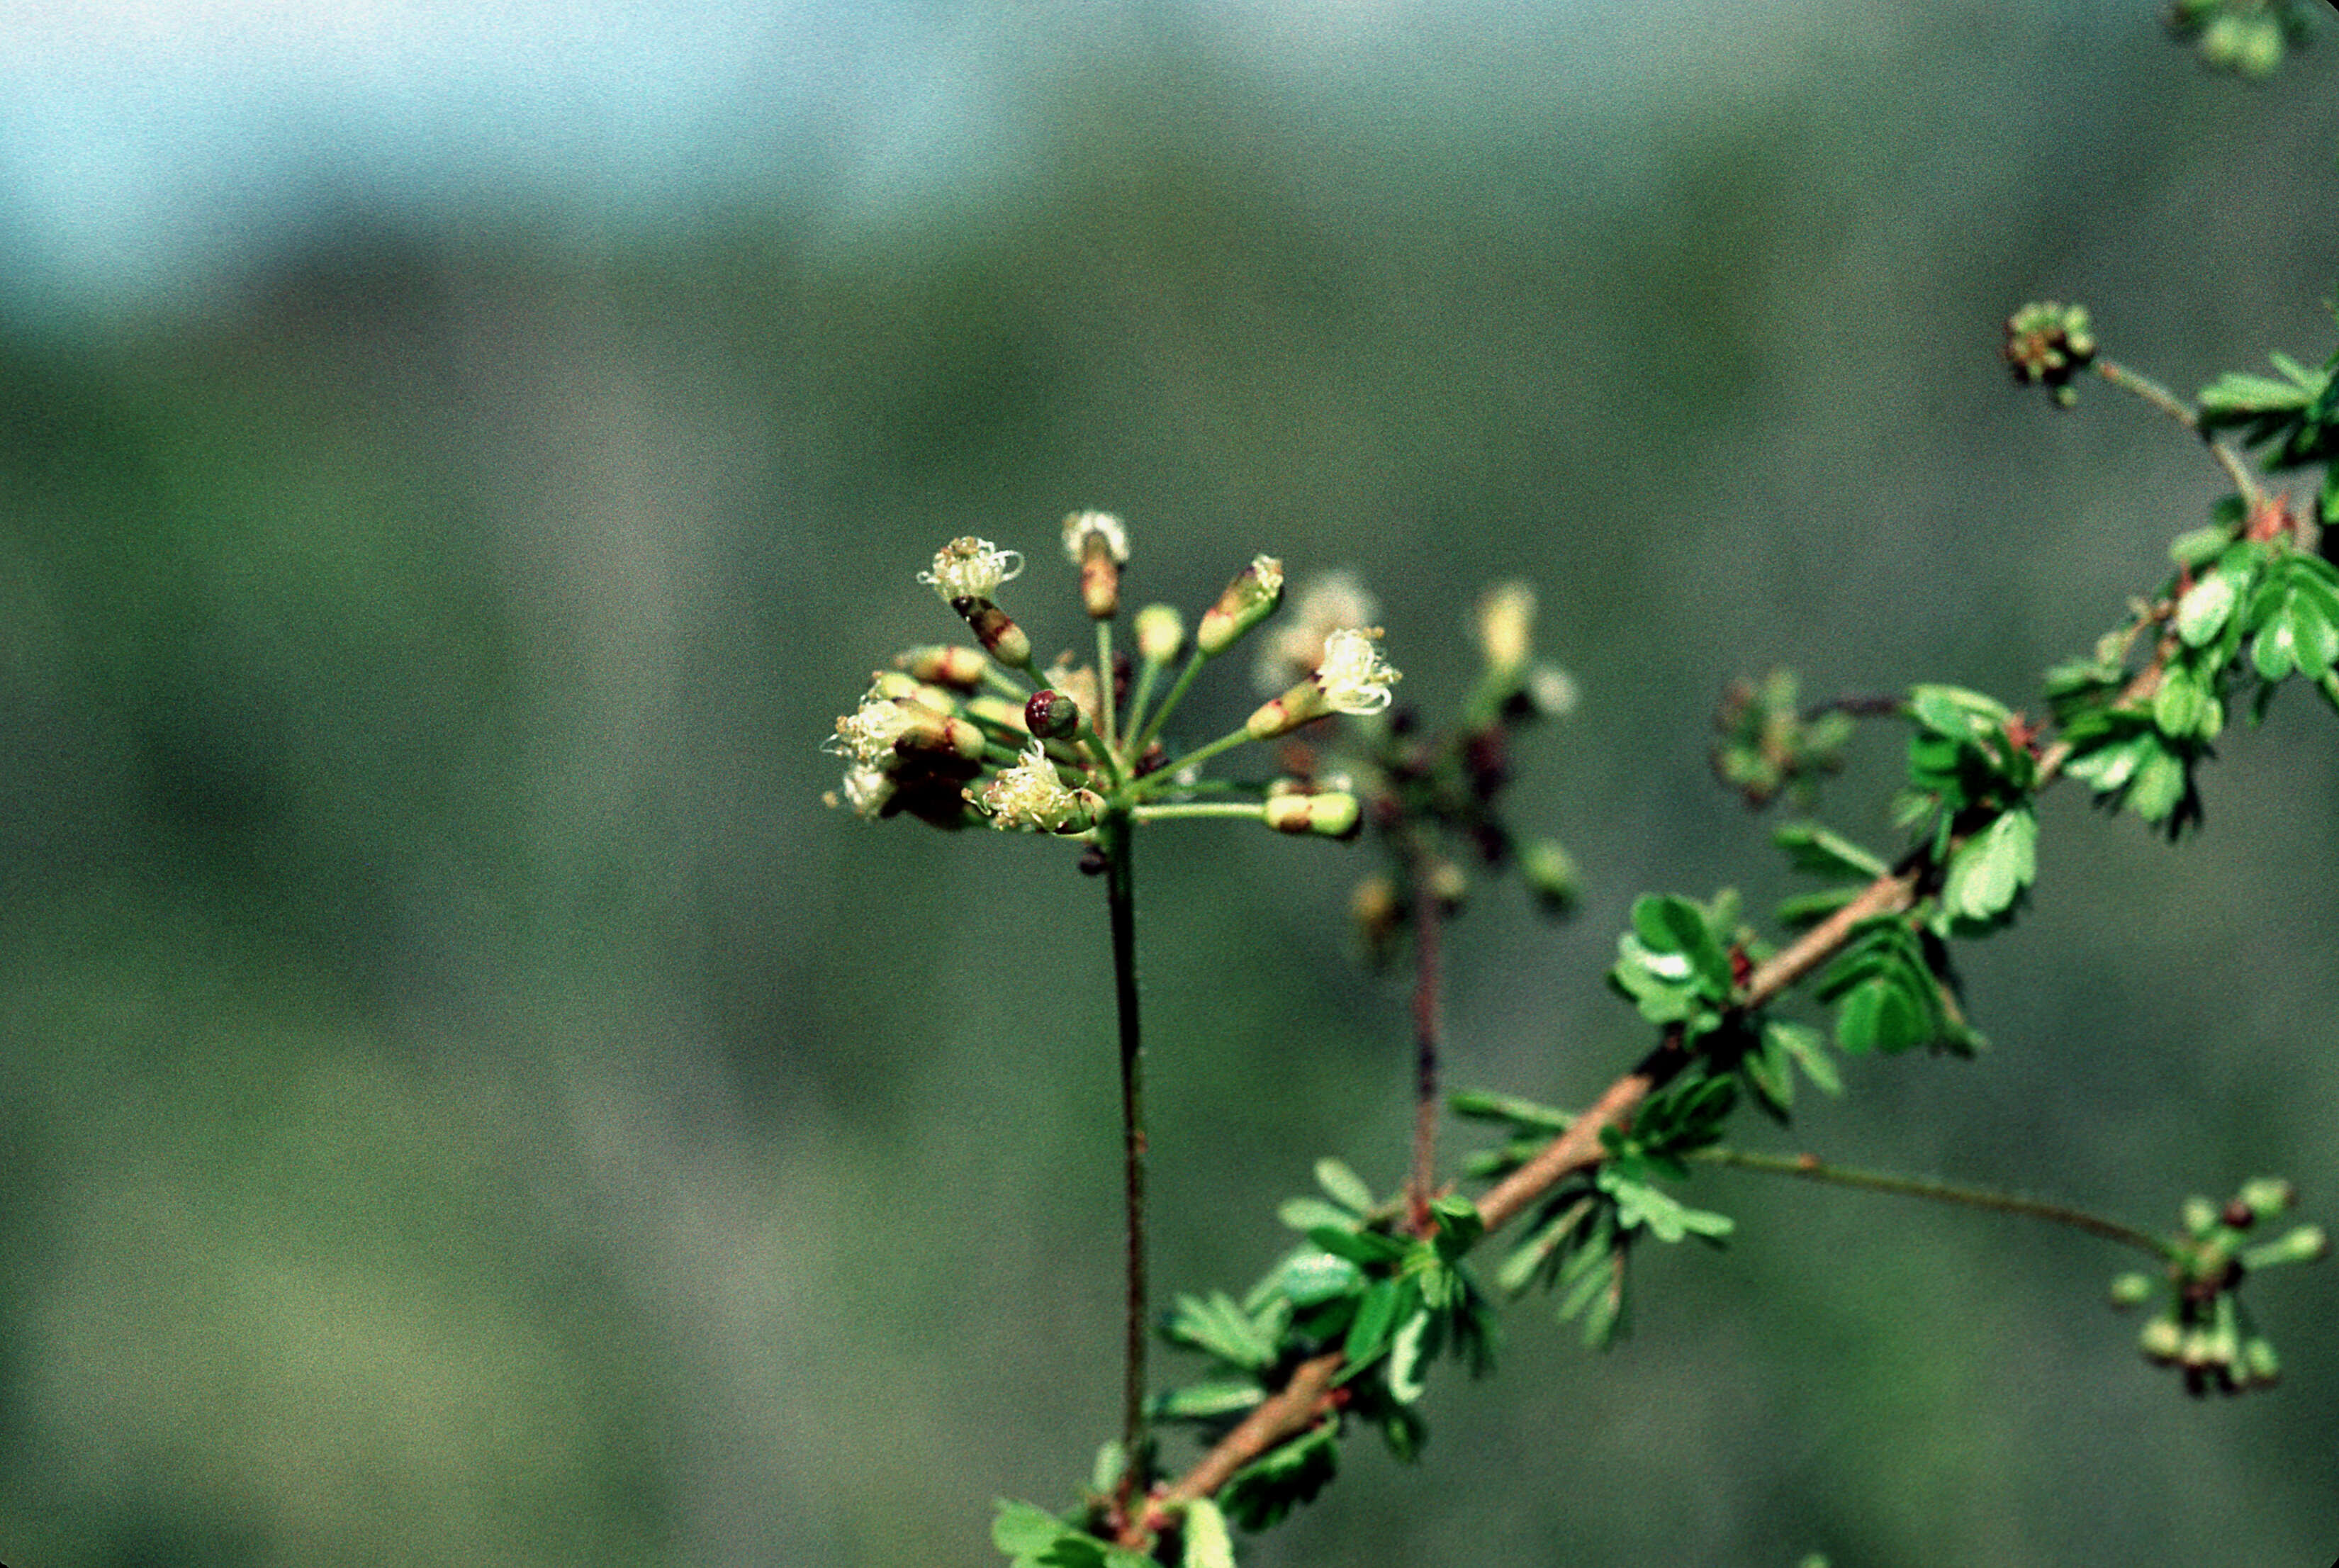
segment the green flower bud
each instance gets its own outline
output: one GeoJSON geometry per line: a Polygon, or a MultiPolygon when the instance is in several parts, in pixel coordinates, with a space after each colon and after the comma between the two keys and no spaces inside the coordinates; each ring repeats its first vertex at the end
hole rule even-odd
{"type": "Polygon", "coordinates": [[[1044,739],[1065,739],[1078,732],[1081,716],[1080,705],[1066,694],[1051,689],[1044,689],[1033,695],[1023,709],[1026,726],[1031,734],[1044,739]]]}
{"type": "Polygon", "coordinates": [[[1475,629],[1489,669],[1506,675],[1524,667],[1531,653],[1536,597],[1534,587],[1521,580],[1498,584],[1483,594],[1476,606],[1475,629]]]}
{"type": "Polygon", "coordinates": [[[1301,793],[1271,794],[1265,803],[1265,820],[1269,826],[1282,833],[1295,834],[1308,833],[1335,838],[1353,837],[1361,825],[1361,809],[1357,796],[1347,792],[1301,793]]]}
{"type": "Polygon", "coordinates": [[[1153,604],[1139,611],[1134,621],[1136,642],[1140,657],[1152,665],[1166,665],[1178,656],[1184,640],[1183,620],[1179,611],[1168,605],[1153,604]]]}
{"type": "Polygon", "coordinates": [[[2110,1302],[2117,1308],[2125,1309],[2139,1306],[2150,1299],[2156,1289],[2156,1282],[2148,1276],[2140,1272],[2126,1272],[2116,1277],[2110,1287],[2110,1302]]]}
{"type": "Polygon", "coordinates": [[[2147,1323],[2138,1337],[2139,1349],[2147,1359],[2157,1365],[2172,1365],[2178,1360],[2184,1346],[2185,1336],[2177,1323],[2171,1317],[2160,1317],[2147,1323]]]}
{"type": "Polygon", "coordinates": [[[1215,657],[1272,612],[1279,601],[1283,585],[1283,572],[1280,561],[1261,554],[1229,583],[1216,603],[1204,615],[1196,634],[1196,646],[1205,656],[1215,657]]]}
{"type": "Polygon", "coordinates": [[[1377,967],[1386,964],[1394,954],[1397,941],[1402,932],[1406,912],[1393,882],[1386,876],[1376,875],[1358,882],[1351,895],[1349,914],[1369,962],[1377,967]]]}
{"type": "Polygon", "coordinates": [[[2330,1253],[2329,1238],[2324,1228],[2316,1225],[2305,1225],[2295,1228],[2279,1238],[2245,1250],[2241,1257],[2243,1267],[2253,1270],[2276,1265],[2320,1261],[2330,1253]]]}
{"type": "Polygon", "coordinates": [[[2273,1218],[2286,1211],[2296,1203],[2295,1185],[2285,1179],[2278,1178],[2262,1178],[2246,1181],[2241,1188],[2235,1202],[2245,1207],[2255,1219],[2273,1218]]]}
{"type": "Polygon", "coordinates": [[[1544,912],[1556,916],[1572,913],[1576,905],[1580,892],[1580,883],[1576,866],[1563,846],[1554,840],[1542,839],[1530,842],[1520,853],[1520,866],[1523,878],[1544,912]]]}

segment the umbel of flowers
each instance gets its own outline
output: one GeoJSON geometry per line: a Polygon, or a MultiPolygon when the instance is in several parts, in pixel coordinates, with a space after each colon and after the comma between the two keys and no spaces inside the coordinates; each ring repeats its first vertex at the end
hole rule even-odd
{"type": "Polygon", "coordinates": [[[1032,638],[997,597],[1025,568],[1022,555],[972,536],[949,541],[920,577],[960,617],[978,646],[943,645],[903,649],[873,680],[853,712],[840,716],[825,748],[846,760],[842,789],[826,798],[873,821],[905,814],[939,827],[988,826],[1095,842],[1109,817],[1140,823],[1183,817],[1248,818],[1287,833],[1352,837],[1363,819],[1357,796],[1340,777],[1284,777],[1264,785],[1235,786],[1202,776],[1206,763],[1242,744],[1271,740],[1329,715],[1376,719],[1388,709],[1399,674],[1381,654],[1381,629],[1355,624],[1313,628],[1313,664],[1227,735],[1172,756],[1160,733],[1202,670],[1276,611],[1284,591],[1282,563],[1263,554],[1243,567],[1201,616],[1189,644],[1183,616],[1171,606],[1148,605],[1132,616],[1134,657],[1114,647],[1130,538],[1119,518],[1092,511],[1071,514],[1062,525],[1062,549],[1076,572],[1079,605],[1094,629],[1093,656],[1036,665],[1032,638]]]}

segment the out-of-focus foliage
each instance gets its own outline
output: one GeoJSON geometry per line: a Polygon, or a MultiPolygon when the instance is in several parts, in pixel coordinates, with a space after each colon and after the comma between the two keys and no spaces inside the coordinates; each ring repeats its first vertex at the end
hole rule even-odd
{"type": "MultiPolygon", "coordinates": [[[[1543,590],[1538,641],[1583,677],[1578,722],[1518,804],[1575,852],[1586,918],[1558,938],[1492,897],[1458,930],[1448,1011],[1457,1072],[1567,1104],[1616,1053],[1601,948],[1641,886],[1706,886],[1762,859],[1742,810],[1702,776],[1706,714],[1731,673],[1790,662],[1821,693],[1936,678],[2010,692],[2098,628],[2217,476],[2099,396],[2052,429],[2003,390],[1993,323],[2042,291],[2087,299],[2130,358],[2198,385],[2261,344],[2324,342],[2333,94],[2232,96],[2130,16],[2041,1],[1981,33],[1935,8],[1798,7],[1606,37],[1464,12],[1247,54],[1192,19],[1100,25],[1079,67],[1002,74],[1002,118],[956,187],[871,211],[804,182],[650,230],[507,219],[498,202],[331,215],[202,299],[6,329],[0,341],[0,1029],[8,1181],[0,1212],[0,1555],[27,1563],[982,1563],[990,1498],[1049,1494],[1111,1423],[1117,1345],[1106,986],[1033,1001],[1031,937],[1072,977],[1103,971],[1094,892],[1055,856],[861,832],[816,804],[833,772],[815,748],[873,650],[931,638],[933,602],[899,590],[943,539],[971,531],[1035,548],[1069,508],[1110,506],[1144,534],[1140,596],[1198,604],[1257,550],[1356,564],[1397,625],[1457,624],[1480,582],[1523,576],[1543,590]]],[[[1440,1386],[1423,1464],[1360,1476],[1244,1561],[2065,1562],[2320,1560],[2339,1357],[2294,1327],[2278,1395],[2209,1415],[2176,1405],[2107,1336],[2065,1326],[2101,1269],[2081,1243],[1699,1175],[1688,1193],[1737,1221],[1726,1255],[1652,1256],[1633,1337],[1601,1362],[1518,1312],[1500,1385],[1440,1386]]],[[[1911,1061],[1798,1124],[1850,1159],[1876,1152],[2150,1213],[2173,1148],[2210,1190],[2339,1142],[2327,888],[2339,869],[2327,736],[2280,715],[2219,769],[2213,833],[2176,852],[2068,812],[2052,892],[1962,977],[1989,1001],[1989,1070],[1911,1061]]],[[[1358,982],[1341,914],[1353,867],[1267,841],[1153,868],[1146,917],[1163,1295],[1256,1275],[1286,1242],[1255,1220],[1348,1125],[1388,1127],[1345,1157],[1386,1188],[1402,1160],[1406,1082],[1401,998],[1358,982]]],[[[2302,1325],[2330,1316],[2329,1281],[2295,1287],[2302,1325]]],[[[1850,744],[1851,782],[1899,768],[1850,744]]]]}

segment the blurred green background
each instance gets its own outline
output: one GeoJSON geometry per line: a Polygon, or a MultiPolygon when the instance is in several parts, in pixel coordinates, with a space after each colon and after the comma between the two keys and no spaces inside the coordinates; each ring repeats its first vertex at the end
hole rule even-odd
{"type": "MultiPolygon", "coordinates": [[[[2027,297],[2086,300],[2108,352],[2188,390],[2275,348],[2322,358],[2339,219],[2332,38],[2258,88],[2206,75],[2142,5],[1842,5],[871,7],[852,114],[775,106],[754,145],[673,142],[659,167],[719,166],[696,183],[550,147],[542,178],[481,173],[453,130],[395,179],[330,139],[246,182],[253,218],[129,281],[17,288],[0,322],[0,1554],[20,1568],[190,1564],[982,1564],[995,1495],[1063,1504],[1117,1420],[1117,1131],[1100,894],[1061,847],[827,813],[822,738],[890,651],[954,629],[915,573],[945,537],[975,532],[1034,557],[1012,605],[1046,648],[1082,635],[1053,537],[1067,509],[1116,509],[1137,535],[1129,592],[1198,609],[1252,553],[1359,570],[1379,595],[1404,696],[1436,713],[1470,678],[1464,617],[1484,582],[1527,577],[1585,702],[1528,755],[1516,820],[1567,840],[1589,883],[1582,920],[1554,931],[1490,885],[1452,932],[1452,1078],[1564,1103],[1596,1090],[1643,1040],[1600,977],[1636,892],[1787,891],[1766,833],[1704,770],[1710,711],[1731,676],[1791,663],[1821,694],[1946,679],[2035,704],[2037,673],[2114,623],[2221,485],[2182,435],[2099,387],[2068,415],[2006,386],[1997,323],[2027,297]]],[[[1706,1172],[1687,1196],[1740,1217],[1732,1247],[1645,1257],[1634,1336],[1604,1357],[1523,1305],[1495,1380],[1436,1386],[1418,1466],[1352,1444],[1347,1479],[1246,1563],[1866,1564],[2320,1563],[2339,1548],[2339,1275],[2286,1272],[2254,1293],[2288,1374],[2271,1396],[2188,1403],[2100,1302],[2119,1257],[2091,1240],[1984,1218],[1706,1172]]],[[[2208,776],[2208,830],[2181,849],[2050,798],[2036,912],[1966,962],[1984,1060],[1863,1061],[1777,1146],[2018,1187],[2165,1226],[2181,1196],[2279,1170],[2339,1219],[2339,804],[2330,715],[2289,698],[2208,776]]],[[[1193,826],[1142,844],[1160,1290],[1241,1287],[1283,1247],[1271,1210],[1327,1152],[1394,1186],[1408,1114],[1404,993],[1357,968],[1340,912],[1369,852],[1193,826]]],[[[1880,841],[1898,742],[1880,732],[1828,799],[1834,825],[1880,841]]],[[[766,17],[762,64],[791,62],[856,14],[809,5],[766,17]]],[[[1197,694],[1189,735],[1217,734],[1251,698],[1232,678],[1197,694]]]]}

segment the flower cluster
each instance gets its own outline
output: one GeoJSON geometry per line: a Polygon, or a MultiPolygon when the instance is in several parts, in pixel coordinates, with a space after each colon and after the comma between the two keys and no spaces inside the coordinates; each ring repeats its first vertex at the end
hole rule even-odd
{"type": "Polygon", "coordinates": [[[1283,778],[1258,786],[1205,782],[1200,769],[1212,756],[1246,742],[1277,737],[1327,715],[1377,716],[1388,709],[1398,674],[1380,652],[1381,631],[1360,625],[1374,606],[1348,577],[1334,573],[1310,592],[1300,624],[1276,639],[1266,661],[1294,671],[1293,685],[1229,736],[1173,754],[1160,735],[1199,671],[1278,610],[1284,588],[1281,561],[1262,554],[1240,570],[1199,619],[1189,647],[1185,618],[1170,606],[1146,605],[1131,617],[1135,658],[1113,647],[1130,539],[1123,521],[1110,513],[1080,510],[1064,518],[1061,538],[1096,640],[1092,660],[1067,653],[1039,668],[1031,638],[997,597],[1025,567],[1022,554],[969,535],[948,542],[918,577],[961,616],[978,645],[907,649],[875,676],[854,711],[840,717],[825,748],[847,762],[841,789],[826,798],[872,820],[906,813],[941,827],[977,824],[1100,842],[1109,826],[1197,815],[1247,817],[1282,833],[1352,837],[1365,815],[1357,794],[1314,778],[1283,778]]]}
{"type": "Polygon", "coordinates": [[[2018,385],[2044,384],[2060,407],[2070,407],[2077,401],[2071,380],[2092,362],[2097,350],[2086,309],[2050,301],[2028,302],[2006,320],[2002,354],[2018,385]]]}
{"type": "Polygon", "coordinates": [[[2255,1239],[2265,1223],[2287,1212],[2296,1202],[2295,1189],[2285,1179],[2263,1178],[2245,1182],[2236,1196],[2221,1207],[2196,1196],[2184,1205],[2181,1232],[2164,1247],[2167,1264],[2159,1281],[2141,1273],[2124,1274],[2113,1283],[2112,1302],[2117,1307],[2140,1306],[2159,1295],[2163,1307],[2144,1326],[2137,1342],[2147,1361],[2180,1370],[2189,1394],[2236,1393],[2274,1385],[2281,1371],[2273,1346],[2253,1326],[2237,1296],[2245,1278],[2278,1265],[2318,1261],[2330,1253],[2330,1239],[2320,1226],[2299,1226],[2272,1239],[2255,1239]]]}

